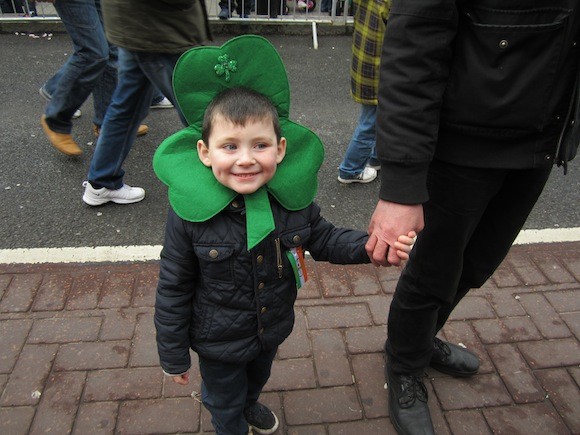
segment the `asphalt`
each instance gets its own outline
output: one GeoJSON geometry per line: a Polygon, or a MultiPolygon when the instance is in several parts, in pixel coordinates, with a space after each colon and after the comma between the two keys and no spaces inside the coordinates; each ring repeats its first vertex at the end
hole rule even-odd
{"type": "MultiPolygon", "coordinates": [[[[152,319],[158,265],[157,261],[128,263],[41,264],[0,264],[0,434],[137,434],[212,433],[210,418],[199,402],[200,376],[194,364],[191,384],[185,388],[169,382],[158,367],[152,319]]],[[[453,378],[429,369],[425,377],[431,411],[437,434],[580,434],[580,242],[515,245],[490,281],[464,298],[441,333],[443,338],[473,350],[481,360],[480,373],[468,379],[453,378]]],[[[261,400],[279,416],[281,434],[395,434],[387,407],[383,353],[388,308],[400,270],[375,268],[369,265],[339,266],[309,261],[310,281],[299,291],[294,332],[280,348],[261,400]]],[[[0,85],[10,101],[2,108],[3,153],[1,177],[3,219],[1,247],[80,246],[89,238],[89,246],[115,244],[160,242],[164,209],[162,185],[153,188],[152,197],[139,208],[102,207],[108,234],[89,222],[95,210],[76,206],[84,164],[53,156],[39,138],[37,88],[62,60],[63,37],[58,35],[52,40],[0,34],[4,59],[11,59],[10,68],[2,61],[0,68],[6,73],[0,85]],[[47,204],[32,187],[56,185],[57,181],[63,185],[47,204]],[[140,225],[141,233],[153,234],[151,239],[127,232],[116,219],[140,225]],[[29,113],[22,113],[22,102],[29,102],[29,113]],[[20,91],[22,100],[10,100],[20,91]]],[[[345,189],[335,183],[336,164],[355,121],[356,108],[334,75],[348,72],[348,37],[322,38],[320,51],[313,56],[307,35],[289,40],[277,35],[272,38],[287,63],[292,87],[299,89],[298,104],[293,107],[294,118],[318,131],[329,149],[321,180],[321,201],[336,222],[365,228],[379,184],[345,189]]],[[[136,179],[153,184],[149,165],[139,165],[154,149],[141,147],[128,165],[136,179]]],[[[532,228],[549,228],[562,221],[549,204],[526,224],[532,228]]],[[[174,114],[158,114],[150,123],[165,132],[176,127],[174,114]]],[[[568,215],[578,227],[578,208],[568,205],[568,215]]],[[[564,185],[573,195],[578,171],[564,185]]],[[[90,128],[89,116],[78,124],[90,128]]]]}

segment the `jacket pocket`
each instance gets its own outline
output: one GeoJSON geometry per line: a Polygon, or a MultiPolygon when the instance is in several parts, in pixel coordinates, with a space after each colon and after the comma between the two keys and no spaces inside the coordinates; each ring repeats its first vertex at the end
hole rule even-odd
{"type": "Polygon", "coordinates": [[[235,250],[233,246],[223,245],[195,245],[194,250],[195,254],[198,258],[201,274],[205,282],[212,282],[235,286],[234,275],[233,255],[235,250]]]}
{"type": "Polygon", "coordinates": [[[442,120],[445,125],[452,128],[474,130],[480,135],[517,137],[542,130],[550,120],[547,101],[557,80],[557,70],[564,41],[570,10],[559,8],[542,8],[523,10],[505,10],[471,7],[460,12],[452,66],[443,104],[442,120]]]}

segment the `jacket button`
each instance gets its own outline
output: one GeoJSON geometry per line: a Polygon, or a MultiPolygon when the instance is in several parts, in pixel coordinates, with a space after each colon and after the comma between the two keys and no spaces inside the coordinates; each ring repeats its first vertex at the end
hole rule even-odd
{"type": "Polygon", "coordinates": [[[509,44],[507,40],[503,39],[501,41],[500,39],[499,46],[502,50],[503,49],[507,48],[509,44]]]}
{"type": "Polygon", "coordinates": [[[264,258],[263,255],[258,255],[256,259],[256,260],[258,264],[262,264],[264,258]]]}
{"type": "Polygon", "coordinates": [[[301,237],[299,235],[295,235],[292,240],[293,242],[293,243],[297,244],[301,241],[301,237]]]}
{"type": "Polygon", "coordinates": [[[231,203],[232,207],[237,208],[239,207],[239,203],[236,201],[234,201],[231,203]]]}
{"type": "Polygon", "coordinates": [[[551,160],[552,156],[550,154],[546,154],[544,158],[547,162],[548,161],[551,160]]]}
{"type": "Polygon", "coordinates": [[[265,284],[262,282],[261,281],[258,285],[258,289],[261,290],[264,288],[265,284]]]}
{"type": "Polygon", "coordinates": [[[217,258],[219,254],[217,250],[215,249],[211,249],[209,252],[209,256],[214,259],[217,258]]]}
{"type": "Polygon", "coordinates": [[[260,310],[261,314],[263,314],[267,312],[267,308],[266,307],[262,307],[261,312],[260,310]]]}

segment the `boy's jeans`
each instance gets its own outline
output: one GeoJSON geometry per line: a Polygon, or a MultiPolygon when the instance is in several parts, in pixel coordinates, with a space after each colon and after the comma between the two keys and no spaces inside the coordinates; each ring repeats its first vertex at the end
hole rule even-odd
{"type": "MultiPolygon", "coordinates": [[[[120,189],[123,185],[124,172],[122,165],[134,142],[139,125],[147,115],[150,107],[155,87],[169,99],[177,109],[178,106],[172,88],[172,76],[174,67],[180,55],[176,54],[151,53],[145,52],[135,52],[119,47],[119,81],[106,114],[89,169],[88,178],[94,188],[120,189]]],[[[178,110],[182,123],[187,126],[186,121],[178,110]]]]}
{"type": "Polygon", "coordinates": [[[100,0],[67,0],[55,2],[55,7],[59,14],[73,43],[74,52],[63,66],[45,85],[45,89],[52,97],[45,110],[46,122],[52,130],[59,133],[70,134],[72,127],[72,117],[74,113],[85,101],[92,92],[94,100],[95,116],[92,122],[101,126],[106,111],[117,83],[117,50],[107,42],[102,21],[100,0]]]}
{"type": "Polygon", "coordinates": [[[339,166],[339,175],[345,179],[352,179],[359,175],[364,169],[369,159],[376,159],[375,144],[376,144],[375,131],[376,111],[378,106],[362,104],[361,111],[357,127],[349,144],[346,151],[342,162],[339,166]]]}
{"type": "Polygon", "coordinates": [[[244,417],[244,409],[251,406],[257,401],[264,386],[270,377],[272,362],[276,354],[277,348],[271,350],[263,351],[253,360],[247,363],[227,363],[199,358],[199,363],[202,380],[202,402],[212,415],[212,423],[218,435],[239,435],[248,433],[248,424],[244,417]]]}

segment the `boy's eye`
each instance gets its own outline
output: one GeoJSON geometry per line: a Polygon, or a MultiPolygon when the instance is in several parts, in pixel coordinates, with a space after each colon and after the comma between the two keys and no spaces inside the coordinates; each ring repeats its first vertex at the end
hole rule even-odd
{"type": "Polygon", "coordinates": [[[268,143],[260,142],[261,143],[257,143],[256,146],[259,149],[264,149],[268,147],[269,145],[268,143]]]}
{"type": "Polygon", "coordinates": [[[227,144],[223,145],[223,148],[228,151],[233,151],[237,149],[236,145],[234,144],[227,144]]]}

